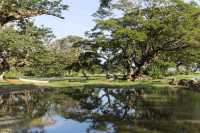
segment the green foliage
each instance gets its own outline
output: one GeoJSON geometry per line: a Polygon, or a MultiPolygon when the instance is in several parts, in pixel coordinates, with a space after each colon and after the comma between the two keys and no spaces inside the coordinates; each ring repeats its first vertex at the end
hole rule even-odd
{"type": "Polygon", "coordinates": [[[58,55],[52,52],[53,51],[48,51],[44,49],[44,50],[39,51],[38,53],[31,56],[30,56],[29,60],[29,64],[26,66],[24,70],[25,76],[37,76],[46,77],[61,76],[65,66],[64,65],[64,59],[62,55],[58,55]]]}
{"type": "Polygon", "coordinates": [[[11,28],[9,30],[9,28],[0,31],[0,67],[0,71],[4,71],[9,69],[12,67],[19,67],[23,65],[24,65],[26,59],[33,51],[37,49],[38,45],[32,38],[31,36],[28,36],[20,34],[19,32],[11,28]]]}
{"type": "MultiPolygon", "coordinates": [[[[30,62],[25,69],[25,75],[28,76],[37,76],[48,77],[61,76],[65,76],[67,72],[71,72],[71,70],[74,70],[74,65],[79,63],[79,61],[80,55],[82,51],[80,47],[76,45],[80,45],[78,44],[82,39],[83,38],[76,36],[69,36],[64,38],[56,40],[39,51],[38,50],[37,54],[34,54],[29,57],[30,62]]],[[[79,65],[76,65],[76,67],[79,67],[79,65]]]]}
{"type": "MultiPolygon", "coordinates": [[[[175,62],[177,67],[182,66],[186,66],[184,67],[188,68],[190,68],[186,71],[191,72],[191,68],[195,66],[195,64],[197,65],[196,68],[197,66],[196,70],[198,67],[199,62],[200,64],[200,56],[199,47],[191,47],[193,48],[186,49],[180,52],[169,52],[165,53],[163,57],[161,57],[165,60],[171,61],[175,62]]],[[[184,73],[184,71],[179,71],[178,69],[179,73],[184,73]]]]}
{"type": "Polygon", "coordinates": [[[167,75],[167,71],[169,67],[175,67],[175,63],[171,62],[168,62],[160,60],[156,60],[152,61],[150,65],[147,67],[146,73],[150,76],[154,78],[160,78],[167,75]]]}
{"type": "Polygon", "coordinates": [[[107,0],[101,0],[100,8],[97,12],[97,16],[96,25],[88,35],[89,39],[85,39],[78,36],[69,36],[55,41],[49,45],[54,36],[49,28],[41,27],[36,27],[33,22],[29,22],[30,17],[39,16],[44,14],[51,15],[62,18],[61,13],[68,8],[61,0],[2,0],[0,3],[0,22],[1,26],[5,26],[0,28],[0,72],[22,68],[24,68],[23,72],[28,76],[40,76],[44,77],[59,76],[63,76],[72,71],[78,74],[81,72],[85,75],[88,73],[99,73],[103,72],[110,73],[123,73],[126,77],[137,78],[145,68],[147,74],[153,77],[160,77],[166,74],[167,68],[175,65],[168,62],[174,62],[176,66],[180,65],[191,66],[195,64],[200,64],[199,55],[200,42],[199,38],[200,32],[200,22],[199,18],[200,8],[198,4],[194,2],[190,3],[180,0],[136,0],[134,3],[128,0],[121,0],[117,1],[107,0]],[[20,22],[13,26],[16,28],[6,27],[5,24],[15,21],[20,22]],[[111,15],[117,11],[123,12],[118,18],[111,15]]]}
{"type": "Polygon", "coordinates": [[[100,0],[101,4],[99,5],[102,7],[106,7],[110,5],[108,4],[112,1],[110,0],[100,0]]]}
{"type": "Polygon", "coordinates": [[[0,5],[0,24],[3,25],[9,22],[18,20],[20,21],[24,21],[24,19],[28,19],[31,17],[43,15],[43,14],[55,16],[60,18],[64,18],[61,15],[61,14],[63,10],[67,10],[68,6],[64,4],[63,4],[62,0],[1,0],[0,5]]]}
{"type": "Polygon", "coordinates": [[[6,72],[4,76],[6,80],[7,79],[16,79],[23,76],[23,73],[15,69],[13,69],[11,70],[6,72]]]}
{"type": "MultiPolygon", "coordinates": [[[[121,1],[121,0],[116,2],[124,6],[118,7],[113,6],[113,12],[119,10],[123,12],[123,16],[118,18],[108,16],[108,18],[101,19],[97,21],[97,24],[91,33],[91,37],[96,45],[96,53],[109,53],[106,55],[111,55],[110,58],[106,57],[107,64],[116,65],[116,66],[122,64],[129,74],[132,80],[136,78],[142,73],[142,69],[147,65],[153,60],[158,56],[162,56],[165,52],[168,53],[172,52],[176,53],[180,53],[189,48],[199,48],[200,21],[198,18],[200,10],[199,4],[189,3],[182,0],[146,0],[136,1],[133,9],[129,11],[128,1],[121,1]],[[99,41],[99,40],[103,38],[103,41],[99,41]]],[[[156,73],[160,73],[157,69],[156,73]]]]}
{"type": "Polygon", "coordinates": [[[45,44],[49,44],[52,40],[53,38],[54,40],[55,36],[50,28],[43,27],[45,26],[39,27],[35,26],[33,22],[25,22],[27,23],[22,23],[18,24],[20,34],[27,36],[29,36],[33,38],[33,39],[38,42],[34,42],[36,43],[45,44]]]}
{"type": "Polygon", "coordinates": [[[33,23],[27,23],[22,26],[21,24],[18,28],[19,29],[15,29],[11,27],[3,28],[5,29],[0,30],[0,72],[8,70],[15,68],[20,68],[25,66],[26,65],[30,64],[31,60],[29,59],[34,55],[35,55],[40,51],[46,48],[42,45],[49,39],[53,36],[51,31],[49,31],[49,29],[43,27],[39,28],[33,25],[33,23]]]}

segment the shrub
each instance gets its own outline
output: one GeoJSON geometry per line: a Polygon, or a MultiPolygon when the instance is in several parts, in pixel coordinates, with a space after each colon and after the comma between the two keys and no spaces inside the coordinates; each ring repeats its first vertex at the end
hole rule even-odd
{"type": "Polygon", "coordinates": [[[170,62],[166,62],[161,60],[155,60],[151,62],[151,63],[147,68],[146,73],[150,76],[154,78],[162,78],[160,77],[165,76],[167,75],[167,71],[169,67],[171,67],[175,66],[175,64],[170,62]]]}
{"type": "Polygon", "coordinates": [[[5,72],[4,78],[11,79],[16,79],[24,75],[23,74],[23,73],[19,71],[15,70],[17,69],[12,69],[12,70],[5,72]]]}

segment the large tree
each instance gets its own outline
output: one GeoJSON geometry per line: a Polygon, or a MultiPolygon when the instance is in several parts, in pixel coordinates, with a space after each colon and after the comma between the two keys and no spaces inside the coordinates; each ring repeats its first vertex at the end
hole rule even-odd
{"type": "Polygon", "coordinates": [[[0,71],[1,73],[9,69],[14,66],[15,67],[20,65],[21,66],[25,64],[24,59],[27,59],[27,57],[30,57],[30,53],[36,52],[34,49],[39,46],[40,47],[44,47],[40,44],[47,44],[53,36],[52,34],[49,34],[50,29],[44,27],[40,28],[36,27],[33,23],[29,23],[30,18],[32,17],[44,15],[50,15],[55,16],[60,18],[64,18],[61,15],[62,11],[67,9],[68,7],[67,5],[63,4],[63,0],[1,0],[0,3],[0,48],[1,46],[0,55],[0,71]],[[13,26],[17,28],[10,28],[9,29],[10,25],[5,25],[10,22],[18,22],[19,26],[15,25],[13,26]]]}
{"type": "Polygon", "coordinates": [[[23,67],[28,64],[30,63],[30,58],[34,55],[38,53],[38,51],[45,49],[44,43],[53,36],[52,32],[49,29],[45,28],[39,28],[35,26],[31,23],[27,23],[26,25],[23,25],[23,27],[19,27],[17,30],[14,28],[9,27],[4,29],[0,31],[0,74],[13,68],[17,69],[23,67]]]}
{"type": "Polygon", "coordinates": [[[122,5],[125,5],[119,8],[119,6],[115,6],[123,12],[123,16],[119,18],[115,18],[103,19],[97,21],[97,25],[94,29],[92,36],[99,48],[105,47],[113,52],[113,55],[121,56],[121,60],[126,68],[129,69],[129,77],[132,81],[139,77],[142,73],[143,69],[147,67],[151,60],[158,56],[164,52],[179,52],[188,48],[200,45],[198,40],[200,31],[200,21],[199,19],[200,9],[197,3],[187,3],[182,0],[142,0],[141,2],[137,1],[132,5],[135,7],[130,10],[126,10],[126,8],[131,8],[122,2],[122,5]],[[105,39],[100,43],[98,38],[103,36],[105,39]],[[106,47],[104,42],[106,39],[106,47]]]}

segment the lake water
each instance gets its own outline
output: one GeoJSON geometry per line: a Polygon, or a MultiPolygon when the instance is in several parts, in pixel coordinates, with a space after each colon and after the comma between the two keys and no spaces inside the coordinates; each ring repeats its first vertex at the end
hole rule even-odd
{"type": "Polygon", "coordinates": [[[148,92],[132,89],[118,89],[100,88],[80,89],[72,88],[74,89],[58,90],[37,90],[33,91],[29,90],[24,91],[6,92],[0,94],[0,133],[200,133],[200,93],[197,93],[183,90],[174,92],[172,91],[165,90],[157,92],[148,92]]]}

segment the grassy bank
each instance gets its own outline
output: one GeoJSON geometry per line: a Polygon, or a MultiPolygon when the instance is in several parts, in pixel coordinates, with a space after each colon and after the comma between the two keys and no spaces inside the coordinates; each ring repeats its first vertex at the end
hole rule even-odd
{"type": "Polygon", "coordinates": [[[57,81],[44,84],[34,83],[30,83],[19,81],[21,82],[0,82],[0,89],[17,89],[36,88],[64,88],[83,87],[102,87],[121,88],[134,88],[151,89],[158,90],[164,88],[170,88],[175,89],[179,87],[177,86],[169,85],[169,81],[174,78],[175,79],[179,80],[182,79],[191,79],[196,77],[200,77],[200,74],[198,74],[194,73],[196,74],[184,75],[179,75],[162,78],[163,79],[146,80],[131,82],[133,81],[123,81],[121,80],[111,81],[103,79],[90,80],[80,81],[76,81],[72,82],[68,81],[57,81]]]}

